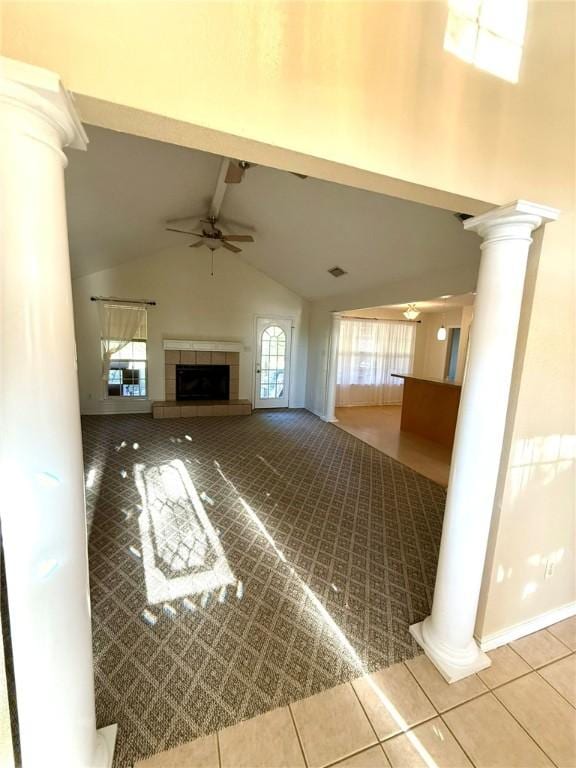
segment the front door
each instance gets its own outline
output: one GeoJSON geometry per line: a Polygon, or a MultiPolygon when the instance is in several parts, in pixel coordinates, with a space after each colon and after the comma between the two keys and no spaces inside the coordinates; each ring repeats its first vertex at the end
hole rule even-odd
{"type": "Polygon", "coordinates": [[[257,318],[256,327],[256,359],[254,408],[269,408],[288,407],[289,399],[291,342],[292,338],[292,320],[288,318],[257,318]]]}

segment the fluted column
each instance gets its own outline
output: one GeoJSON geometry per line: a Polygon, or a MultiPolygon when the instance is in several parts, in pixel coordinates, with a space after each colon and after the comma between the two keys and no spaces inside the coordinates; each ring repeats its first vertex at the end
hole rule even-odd
{"type": "Polygon", "coordinates": [[[482,238],[482,251],[466,375],[463,385],[455,438],[432,611],[430,617],[410,628],[413,635],[448,682],[456,681],[490,665],[490,658],[480,650],[473,637],[490,526],[500,465],[527,261],[532,231],[542,224],[557,219],[558,211],[523,201],[519,201],[464,222],[465,229],[476,231],[482,238]]]}
{"type": "Polygon", "coordinates": [[[71,284],[64,190],[65,146],[85,150],[87,140],[71,100],[55,73],[0,57],[0,374],[0,505],[17,697],[17,711],[24,768],[97,768],[111,765],[111,731],[96,732],[83,467],[71,284]]]}

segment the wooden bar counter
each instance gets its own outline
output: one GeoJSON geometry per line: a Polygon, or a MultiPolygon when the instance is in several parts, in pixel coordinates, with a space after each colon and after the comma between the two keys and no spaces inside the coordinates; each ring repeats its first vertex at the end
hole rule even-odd
{"type": "Polygon", "coordinates": [[[448,380],[425,378],[401,374],[391,374],[397,378],[402,378],[404,382],[400,429],[420,436],[452,449],[461,392],[461,385],[448,380]]]}

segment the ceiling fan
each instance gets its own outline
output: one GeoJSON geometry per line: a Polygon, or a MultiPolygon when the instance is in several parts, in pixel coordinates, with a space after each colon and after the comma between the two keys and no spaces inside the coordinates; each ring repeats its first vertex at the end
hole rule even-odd
{"type": "Polygon", "coordinates": [[[227,189],[227,178],[232,162],[229,158],[223,158],[215,188],[208,213],[205,217],[194,215],[183,218],[166,220],[165,225],[165,230],[199,238],[195,242],[190,244],[191,248],[207,247],[211,251],[212,261],[211,274],[214,275],[214,252],[221,247],[235,254],[241,253],[242,249],[232,243],[236,242],[249,243],[254,243],[254,237],[249,234],[225,234],[223,230],[229,230],[230,226],[239,226],[243,229],[255,230],[249,225],[237,223],[220,216],[220,212],[227,189]]]}
{"type": "MultiPolygon", "coordinates": [[[[194,236],[200,239],[188,246],[194,248],[205,246],[213,252],[221,247],[234,253],[240,253],[242,249],[232,244],[235,242],[254,242],[253,236],[246,234],[225,234],[218,226],[218,217],[210,215],[207,218],[201,219],[199,223],[202,224],[201,232],[192,231],[179,228],[172,226],[166,226],[165,230],[194,236]]],[[[178,224],[181,221],[190,221],[190,219],[180,219],[167,221],[168,225],[178,224]]]]}

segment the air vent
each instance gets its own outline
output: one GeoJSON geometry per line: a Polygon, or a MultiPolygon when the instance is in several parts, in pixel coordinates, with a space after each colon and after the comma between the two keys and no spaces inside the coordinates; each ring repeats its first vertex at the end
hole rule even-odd
{"type": "Polygon", "coordinates": [[[347,274],[347,272],[338,266],[336,266],[328,270],[328,271],[332,276],[337,278],[347,274]]]}

